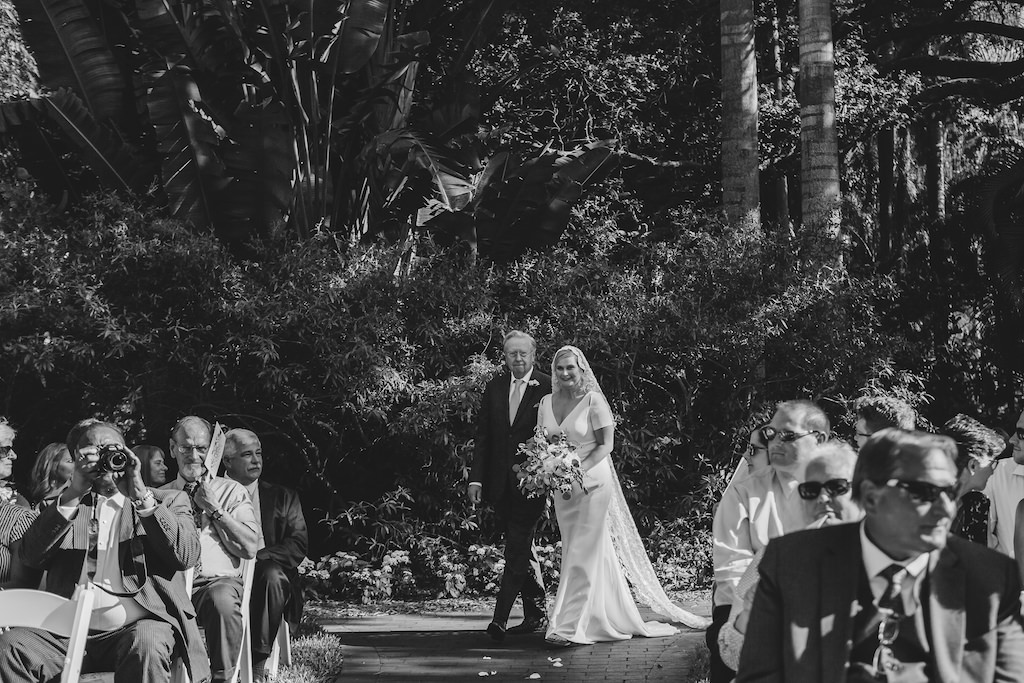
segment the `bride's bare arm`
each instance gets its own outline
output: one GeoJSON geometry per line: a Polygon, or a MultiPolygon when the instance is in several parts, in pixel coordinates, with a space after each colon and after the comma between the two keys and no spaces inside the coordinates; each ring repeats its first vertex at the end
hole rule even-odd
{"type": "Polygon", "coordinates": [[[598,464],[609,455],[612,450],[614,443],[614,426],[608,426],[595,430],[594,434],[597,445],[586,457],[582,459],[582,465],[585,471],[588,471],[598,464]]]}

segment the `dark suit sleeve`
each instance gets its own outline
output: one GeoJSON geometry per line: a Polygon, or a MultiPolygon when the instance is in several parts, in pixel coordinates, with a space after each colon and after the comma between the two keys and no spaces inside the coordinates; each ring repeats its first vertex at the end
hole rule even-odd
{"type": "Polygon", "coordinates": [[[760,576],[745,634],[736,683],[783,683],[783,672],[784,625],[781,595],[778,580],[780,575],[779,544],[773,541],[767,547],[759,568],[760,576]]]}
{"type": "Polygon", "coordinates": [[[485,462],[493,446],[493,436],[491,432],[491,412],[493,408],[493,402],[492,397],[495,390],[495,380],[491,379],[487,384],[481,398],[477,421],[477,429],[474,444],[474,453],[468,481],[485,484],[485,462]]]}
{"type": "Polygon", "coordinates": [[[996,666],[994,681],[1010,683],[1024,681],[1024,630],[1021,619],[1020,582],[1016,565],[1012,563],[1007,563],[1006,580],[1006,591],[1002,597],[998,616],[996,666]]]}
{"type": "Polygon", "coordinates": [[[195,566],[200,554],[200,543],[193,516],[191,504],[187,495],[183,491],[170,490],[161,492],[158,496],[159,503],[151,515],[139,515],[142,525],[146,532],[145,541],[147,548],[161,558],[168,566],[178,570],[184,570],[195,566]]]}
{"type": "Polygon", "coordinates": [[[267,546],[257,552],[257,559],[271,559],[284,568],[293,569],[297,567],[306,555],[308,547],[308,539],[307,528],[302,509],[296,492],[289,489],[281,488],[279,493],[283,516],[285,521],[284,532],[278,543],[267,546]]]}
{"type": "Polygon", "coordinates": [[[72,522],[64,518],[57,509],[57,505],[52,505],[43,511],[22,538],[21,553],[21,558],[25,565],[31,568],[46,570],[53,558],[63,536],[70,530],[72,522]]]}

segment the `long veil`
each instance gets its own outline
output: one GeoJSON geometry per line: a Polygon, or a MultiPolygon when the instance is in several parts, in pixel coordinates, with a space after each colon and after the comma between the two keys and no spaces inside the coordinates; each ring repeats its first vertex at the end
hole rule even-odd
{"type": "MultiPolygon", "coordinates": [[[[705,629],[710,625],[710,621],[683,609],[674,604],[666,593],[655,572],[624,495],[613,460],[608,458],[612,473],[611,499],[608,512],[609,530],[617,557],[627,579],[633,588],[638,601],[660,614],[694,629],[705,629]]],[[[589,363],[580,349],[574,346],[563,346],[555,354],[552,364],[552,382],[554,390],[556,381],[555,364],[559,355],[564,351],[571,351],[576,357],[578,365],[585,375],[582,388],[602,393],[589,363]]]]}
{"type": "Polygon", "coordinates": [[[660,614],[694,629],[705,629],[710,625],[710,621],[683,609],[674,604],[664,590],[654,570],[623,493],[614,464],[610,460],[613,474],[612,494],[608,515],[610,533],[616,554],[627,578],[634,590],[638,601],[660,614]]]}

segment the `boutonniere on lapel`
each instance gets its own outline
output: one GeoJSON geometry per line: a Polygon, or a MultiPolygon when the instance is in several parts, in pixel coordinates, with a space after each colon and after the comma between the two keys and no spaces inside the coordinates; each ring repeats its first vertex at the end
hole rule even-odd
{"type": "Polygon", "coordinates": [[[527,386],[533,387],[534,386],[539,386],[540,382],[536,379],[532,379],[527,382],[527,386]]]}
{"type": "Polygon", "coordinates": [[[858,601],[854,600],[851,605],[851,612],[850,614],[851,618],[856,617],[863,609],[862,605],[858,601]]]}
{"type": "Polygon", "coordinates": [[[0,485],[0,504],[15,504],[15,492],[13,487],[0,485]]]}

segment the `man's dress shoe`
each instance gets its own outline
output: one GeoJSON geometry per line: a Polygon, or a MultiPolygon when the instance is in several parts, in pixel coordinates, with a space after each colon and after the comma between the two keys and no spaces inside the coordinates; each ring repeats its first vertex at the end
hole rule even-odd
{"type": "Polygon", "coordinates": [[[506,633],[509,635],[516,635],[529,634],[543,632],[547,629],[548,621],[547,617],[537,617],[533,618],[525,618],[522,623],[507,629],[506,633]]]}
{"type": "Polygon", "coordinates": [[[504,640],[506,633],[505,627],[495,622],[491,622],[486,629],[486,631],[491,638],[496,642],[501,642],[504,640]]]}

